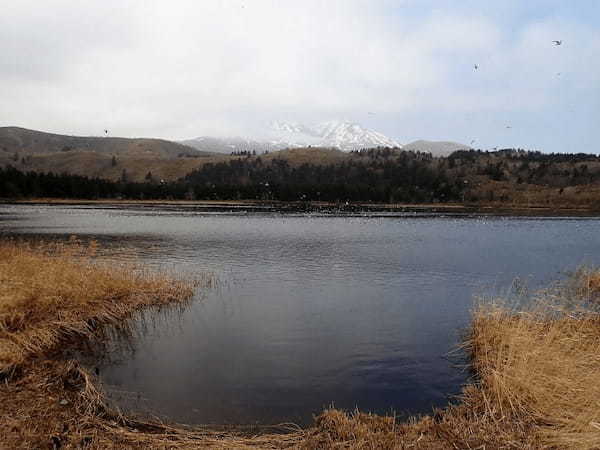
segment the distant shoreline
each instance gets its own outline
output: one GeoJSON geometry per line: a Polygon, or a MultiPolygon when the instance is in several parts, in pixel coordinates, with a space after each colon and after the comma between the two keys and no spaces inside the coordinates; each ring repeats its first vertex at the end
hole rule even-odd
{"type": "Polygon", "coordinates": [[[58,198],[6,199],[0,198],[0,204],[59,205],[88,205],[143,206],[147,207],[156,206],[170,206],[193,207],[222,210],[233,209],[239,211],[272,212],[313,212],[336,213],[389,213],[396,212],[433,213],[499,215],[509,215],[522,216],[526,215],[547,216],[559,215],[564,216],[600,217],[600,210],[593,208],[538,205],[512,205],[497,203],[466,204],[458,203],[421,203],[417,204],[401,203],[378,203],[356,202],[341,203],[327,202],[297,202],[246,200],[147,200],[103,199],[93,200],[58,198]]]}

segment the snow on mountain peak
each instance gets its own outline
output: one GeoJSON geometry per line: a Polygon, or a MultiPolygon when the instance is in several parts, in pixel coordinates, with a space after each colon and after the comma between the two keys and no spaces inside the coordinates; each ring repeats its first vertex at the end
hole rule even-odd
{"type": "Polygon", "coordinates": [[[398,142],[378,132],[364,128],[359,124],[347,121],[329,121],[310,126],[296,122],[275,121],[270,123],[261,137],[227,138],[202,137],[182,142],[196,148],[207,151],[230,152],[250,149],[269,150],[276,150],[286,148],[314,146],[318,147],[335,148],[345,151],[357,150],[363,148],[386,147],[403,147],[398,142]]]}
{"type": "Polygon", "coordinates": [[[293,122],[275,122],[271,124],[271,131],[277,135],[276,142],[287,142],[289,146],[314,145],[325,147],[334,147],[346,151],[364,148],[368,148],[381,146],[386,147],[402,147],[398,142],[378,132],[366,129],[359,124],[347,121],[328,121],[312,126],[307,126],[293,122]]]}

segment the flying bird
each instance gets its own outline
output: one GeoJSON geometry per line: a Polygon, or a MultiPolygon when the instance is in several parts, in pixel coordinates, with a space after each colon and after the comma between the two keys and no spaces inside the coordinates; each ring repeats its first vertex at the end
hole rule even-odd
{"type": "Polygon", "coordinates": [[[513,127],[509,125],[508,126],[507,124],[506,129],[510,129],[513,127]]]}
{"type": "Polygon", "coordinates": [[[474,64],[474,66],[473,66],[476,71],[479,67],[478,64],[474,64]]]}
{"type": "Polygon", "coordinates": [[[562,40],[553,40],[552,42],[557,46],[563,45],[562,44],[562,40]]]}
{"type": "Polygon", "coordinates": [[[108,134],[108,130],[106,129],[104,129],[105,134],[108,134]]]}
{"type": "Polygon", "coordinates": [[[474,144],[476,141],[477,140],[471,140],[470,145],[474,144]]]}

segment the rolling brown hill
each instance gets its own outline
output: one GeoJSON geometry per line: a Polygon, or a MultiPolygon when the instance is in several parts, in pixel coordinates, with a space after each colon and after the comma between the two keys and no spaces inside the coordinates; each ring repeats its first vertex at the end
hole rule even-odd
{"type": "Polygon", "coordinates": [[[0,127],[0,151],[12,155],[16,152],[21,156],[36,154],[49,154],[73,151],[95,152],[101,154],[134,157],[154,157],[168,159],[174,159],[186,154],[196,156],[209,155],[209,152],[202,152],[185,145],[161,139],[106,137],[86,137],[55,134],[15,127],[0,127]]]}
{"type": "Polygon", "coordinates": [[[17,127],[0,127],[0,167],[10,165],[24,171],[67,173],[117,180],[123,177],[125,173],[129,181],[143,181],[149,171],[157,179],[173,180],[183,176],[209,160],[221,160],[224,155],[214,155],[208,152],[203,152],[182,144],[160,139],[107,137],[85,137],[54,134],[17,127]]]}
{"type": "MultiPolygon", "coordinates": [[[[128,181],[144,181],[150,172],[153,180],[175,181],[207,163],[215,163],[246,157],[198,151],[185,145],[160,139],[136,139],[113,137],[84,137],[53,134],[16,127],[0,127],[0,167],[10,165],[22,171],[67,173],[107,179],[115,181],[121,179],[125,176],[128,181]]],[[[336,149],[306,148],[299,148],[272,152],[258,157],[264,160],[285,159],[291,166],[298,166],[304,163],[321,164],[332,164],[340,162],[348,158],[349,154],[336,149]]]]}

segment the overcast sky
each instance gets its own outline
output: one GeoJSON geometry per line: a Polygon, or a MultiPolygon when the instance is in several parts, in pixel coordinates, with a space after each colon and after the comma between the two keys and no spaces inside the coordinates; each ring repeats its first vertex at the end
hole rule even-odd
{"type": "Polygon", "coordinates": [[[334,119],[354,121],[406,143],[416,139],[454,140],[483,148],[514,146],[550,151],[600,152],[600,1],[507,0],[484,2],[479,0],[399,1],[267,1],[245,0],[219,1],[56,1],[0,0],[0,126],[14,125],[65,134],[100,135],[106,127],[113,136],[141,136],[180,139],[206,135],[259,135],[270,120],[290,120],[311,123],[334,119]],[[563,40],[559,47],[551,41],[563,40]]]}

